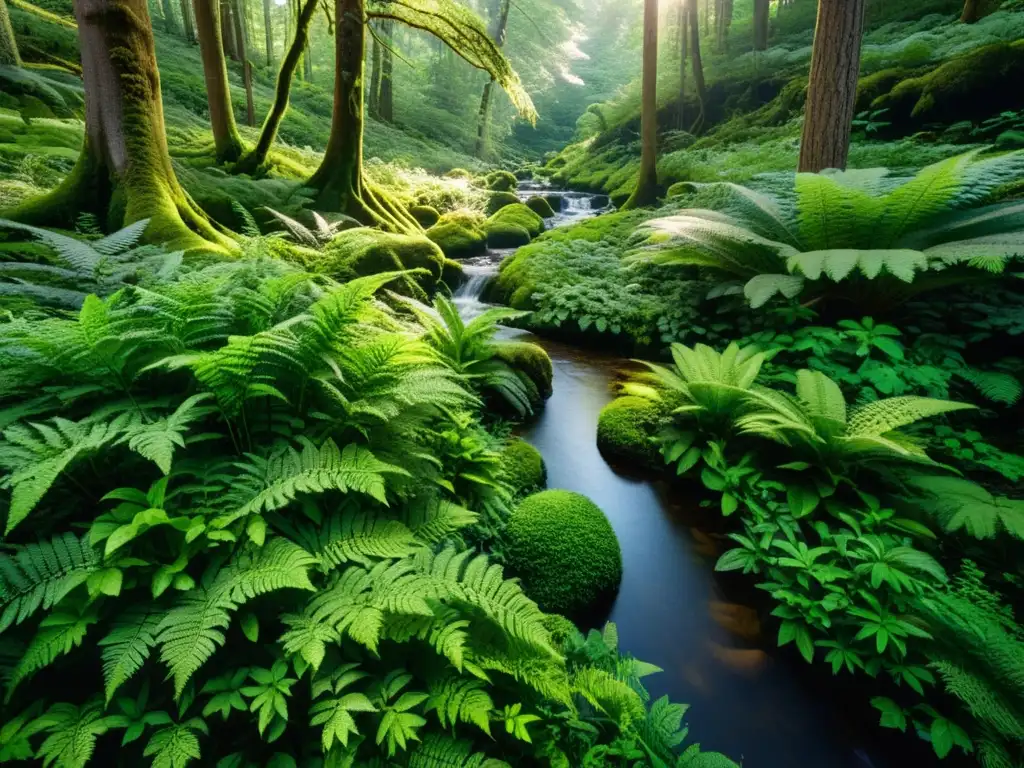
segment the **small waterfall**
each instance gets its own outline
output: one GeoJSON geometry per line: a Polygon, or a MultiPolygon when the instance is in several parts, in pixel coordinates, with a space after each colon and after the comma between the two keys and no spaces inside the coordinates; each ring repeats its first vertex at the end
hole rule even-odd
{"type": "Polygon", "coordinates": [[[511,254],[511,249],[489,251],[483,256],[467,259],[462,262],[463,271],[467,279],[453,294],[453,300],[462,318],[467,321],[471,320],[486,310],[489,306],[480,299],[489,281],[497,275],[500,264],[505,257],[511,254]]]}

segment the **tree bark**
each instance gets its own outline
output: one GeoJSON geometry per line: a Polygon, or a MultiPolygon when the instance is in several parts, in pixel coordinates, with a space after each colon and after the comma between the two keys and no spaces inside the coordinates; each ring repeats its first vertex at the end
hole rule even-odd
{"type": "Polygon", "coordinates": [[[303,56],[304,80],[309,83],[313,83],[313,70],[312,53],[310,45],[307,43],[303,56]]]}
{"type": "Polygon", "coordinates": [[[242,158],[236,166],[235,171],[246,173],[253,173],[265,163],[289,104],[290,88],[295,72],[299,65],[308,40],[308,31],[317,7],[319,0],[304,0],[296,26],[296,35],[283,60],[278,74],[274,101],[261,129],[260,136],[254,148],[242,158]]]}
{"type": "Polygon", "coordinates": [[[219,162],[234,162],[241,157],[243,150],[242,141],[237,129],[233,112],[221,28],[221,16],[217,7],[217,0],[194,0],[195,15],[208,98],[211,124],[215,143],[216,157],[219,162]]]}
{"type": "Polygon", "coordinates": [[[382,54],[382,46],[375,35],[372,40],[371,71],[370,85],[367,100],[368,111],[371,116],[376,119],[380,119],[379,102],[381,78],[382,54]]]}
{"type": "Polygon", "coordinates": [[[167,33],[172,34],[177,34],[177,24],[174,16],[172,0],[162,0],[162,7],[164,22],[164,28],[167,33]]]}
{"type": "Polygon", "coordinates": [[[641,164],[636,188],[623,208],[629,209],[648,206],[656,202],[658,195],[657,162],[658,119],[657,112],[658,18],[658,0],[645,0],[644,8],[643,64],[642,87],[641,141],[641,164]]]}
{"type": "Polygon", "coordinates": [[[266,60],[268,68],[273,65],[273,36],[271,6],[271,0],[263,0],[263,7],[265,34],[266,60]]]}
{"type": "Polygon", "coordinates": [[[189,0],[180,0],[180,7],[182,16],[184,37],[187,43],[191,45],[197,43],[196,38],[195,31],[191,9],[191,5],[189,0]]]}
{"type": "Polygon", "coordinates": [[[688,6],[690,21],[689,27],[690,35],[690,51],[696,92],[700,111],[690,130],[691,133],[697,134],[703,127],[707,102],[707,93],[706,82],[703,69],[700,41],[700,32],[698,28],[698,19],[697,0],[684,0],[688,6]]]}
{"type": "Polygon", "coordinates": [[[420,227],[402,206],[394,203],[368,185],[363,178],[364,80],[365,36],[365,0],[335,0],[335,70],[334,99],[331,132],[322,163],[307,185],[316,191],[314,203],[321,210],[342,212],[370,225],[377,225],[393,231],[420,231],[420,227]]]}
{"type": "Polygon", "coordinates": [[[767,50],[769,37],[770,25],[770,0],[754,0],[754,49],[761,51],[767,50]]]}
{"type": "Polygon", "coordinates": [[[818,10],[799,162],[799,172],[818,172],[827,168],[845,169],[848,157],[851,131],[854,114],[864,25],[865,0],[821,0],[818,10]]]}
{"type": "Polygon", "coordinates": [[[17,67],[21,66],[22,62],[7,9],[5,0],[0,0],[0,65],[17,67]]]}
{"type": "Polygon", "coordinates": [[[10,214],[12,218],[37,225],[71,227],[82,212],[94,213],[111,231],[147,218],[146,240],[188,250],[215,250],[223,252],[235,248],[233,241],[221,234],[182,189],[176,178],[167,147],[162,102],[151,21],[146,0],[75,0],[74,9],[79,31],[85,98],[85,142],[75,168],[58,188],[46,196],[28,202],[10,214]]]}
{"type": "Polygon", "coordinates": [[[234,25],[232,0],[211,0],[219,10],[221,26],[222,41],[222,45],[225,56],[234,61],[238,61],[239,59],[236,43],[236,37],[234,33],[234,25]]]}
{"type": "Polygon", "coordinates": [[[961,21],[966,24],[971,24],[975,23],[980,19],[982,0],[965,0],[961,21]]]}
{"type": "Polygon", "coordinates": [[[386,44],[382,50],[380,87],[379,94],[379,112],[381,121],[391,124],[394,119],[394,92],[393,69],[393,53],[391,48],[393,35],[394,23],[390,18],[382,21],[381,31],[386,44]]]}
{"type": "MultiPolygon", "coordinates": [[[[478,134],[475,149],[475,156],[483,159],[486,149],[489,120],[490,103],[496,80],[492,77],[485,86],[482,95],[478,116],[478,134]]],[[[503,47],[507,33],[507,27],[511,4],[510,0],[499,0],[496,10],[495,20],[492,37],[499,48],[503,47]]]]}
{"type": "Polygon", "coordinates": [[[245,24],[244,6],[245,0],[231,0],[233,5],[232,12],[237,47],[242,65],[243,73],[243,83],[246,96],[246,124],[250,127],[255,127],[255,115],[252,74],[251,65],[248,54],[248,37],[246,33],[245,24]]]}

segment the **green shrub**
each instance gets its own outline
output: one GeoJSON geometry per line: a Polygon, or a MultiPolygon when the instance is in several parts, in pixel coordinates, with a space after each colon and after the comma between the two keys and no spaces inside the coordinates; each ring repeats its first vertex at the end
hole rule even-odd
{"type": "Polygon", "coordinates": [[[535,447],[520,439],[511,440],[501,453],[501,473],[503,478],[511,487],[516,495],[526,492],[544,488],[546,481],[546,470],[542,455],[535,447]]]}
{"type": "Polygon", "coordinates": [[[544,219],[548,219],[555,216],[555,212],[550,202],[545,197],[537,196],[532,196],[525,203],[531,210],[544,219]]]}
{"type": "Polygon", "coordinates": [[[426,236],[440,247],[445,256],[454,259],[464,259],[484,253],[487,247],[487,234],[484,228],[485,220],[477,214],[463,210],[443,215],[435,225],[426,231],[426,236]]]}
{"type": "Polygon", "coordinates": [[[489,224],[499,224],[514,225],[520,227],[528,232],[531,238],[536,237],[545,231],[545,225],[543,219],[535,212],[522,203],[515,203],[502,208],[488,219],[489,224]]]}
{"type": "Polygon", "coordinates": [[[489,196],[485,211],[487,216],[492,216],[506,206],[517,204],[519,200],[518,196],[511,192],[494,192],[489,196]]]}
{"type": "Polygon", "coordinates": [[[340,281],[391,271],[419,269],[427,272],[406,278],[394,286],[403,294],[422,299],[435,291],[445,269],[445,258],[439,247],[428,239],[421,236],[393,234],[365,228],[358,228],[341,232],[313,260],[311,267],[340,281]]]}
{"type": "Polygon", "coordinates": [[[487,188],[493,191],[509,192],[517,188],[518,182],[514,174],[506,171],[497,170],[491,173],[486,176],[485,181],[487,188]]]}
{"type": "Polygon", "coordinates": [[[553,392],[553,365],[550,357],[544,349],[538,345],[531,342],[512,341],[496,344],[496,357],[515,369],[523,373],[533,382],[542,398],[546,399],[550,397],[553,392]]]}
{"type": "Polygon", "coordinates": [[[622,575],[621,551],[614,530],[601,509],[583,495],[563,490],[550,490],[533,495],[522,501],[511,515],[506,529],[508,562],[511,568],[523,579],[527,592],[544,610],[572,617],[586,615],[588,610],[598,608],[617,591],[622,575]]]}
{"type": "Polygon", "coordinates": [[[413,206],[409,209],[410,213],[423,228],[428,229],[434,226],[440,218],[441,214],[433,207],[426,205],[413,206]]]}
{"type": "Polygon", "coordinates": [[[663,417],[663,410],[651,400],[635,396],[623,396],[609,403],[600,413],[597,430],[597,444],[603,455],[611,459],[634,465],[657,468],[663,466],[658,448],[654,441],[663,417]]]}

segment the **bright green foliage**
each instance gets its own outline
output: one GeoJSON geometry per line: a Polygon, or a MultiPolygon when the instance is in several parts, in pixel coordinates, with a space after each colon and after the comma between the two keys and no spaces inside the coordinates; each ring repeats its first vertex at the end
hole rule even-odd
{"type": "Polygon", "coordinates": [[[516,495],[543,488],[546,482],[546,471],[543,458],[539,451],[527,442],[517,438],[509,442],[502,452],[500,458],[502,476],[516,495]]]}
{"type": "Polygon", "coordinates": [[[488,235],[497,225],[515,226],[525,230],[533,238],[544,232],[545,227],[543,219],[536,213],[524,204],[517,202],[500,208],[488,221],[487,225],[488,235]]]}
{"type": "Polygon", "coordinates": [[[789,299],[799,295],[861,297],[865,280],[871,283],[870,299],[877,302],[899,301],[918,293],[1003,271],[1009,261],[1024,254],[1024,207],[1014,202],[983,206],[1000,185],[1017,175],[1024,157],[1016,152],[981,160],[975,151],[928,166],[910,180],[893,182],[885,169],[825,174],[797,174],[792,195],[780,198],[734,185],[724,185],[733,199],[720,211],[691,210],[646,224],[647,247],[634,253],[635,258],[668,265],[701,267],[738,281],[752,307],[761,307],[778,293],[789,299]]]}
{"type": "Polygon", "coordinates": [[[434,226],[439,220],[441,215],[436,208],[427,205],[412,206],[409,210],[410,214],[415,218],[420,225],[426,229],[434,226]]]}
{"type": "Polygon", "coordinates": [[[658,448],[655,441],[659,433],[665,415],[661,408],[649,399],[635,396],[625,396],[612,401],[601,412],[597,427],[597,443],[603,455],[613,460],[622,461],[632,465],[657,467],[661,465],[658,448]]]}
{"type": "Polygon", "coordinates": [[[453,259],[463,259],[482,254],[487,248],[487,234],[484,228],[484,220],[481,216],[467,212],[456,212],[443,215],[426,233],[427,237],[439,246],[446,256],[453,259]]]}
{"type": "Polygon", "coordinates": [[[525,204],[529,208],[543,219],[549,219],[555,217],[555,212],[548,200],[543,197],[537,196],[533,196],[528,199],[525,204]]]}
{"type": "Polygon", "coordinates": [[[496,349],[496,357],[527,376],[535,386],[540,397],[547,400],[553,392],[553,365],[550,357],[543,347],[531,342],[507,341],[501,341],[495,345],[496,349]]]}
{"type": "Polygon", "coordinates": [[[512,192],[494,192],[490,194],[485,210],[486,216],[491,216],[506,206],[518,204],[520,202],[518,196],[512,192]]]}
{"type": "Polygon", "coordinates": [[[579,617],[616,593],[622,574],[622,561],[618,541],[610,524],[602,511],[585,497],[568,491],[552,490],[530,496],[519,504],[511,516],[506,533],[508,539],[507,554],[509,565],[523,580],[529,593],[548,611],[579,617]]]}
{"type": "Polygon", "coordinates": [[[498,170],[492,172],[486,176],[485,183],[488,189],[497,192],[511,192],[517,188],[518,182],[514,174],[507,171],[498,170]]]}

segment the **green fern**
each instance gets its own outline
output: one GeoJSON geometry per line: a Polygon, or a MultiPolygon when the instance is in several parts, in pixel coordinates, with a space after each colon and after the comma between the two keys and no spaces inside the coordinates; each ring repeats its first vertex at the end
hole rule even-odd
{"type": "Polygon", "coordinates": [[[102,650],[105,685],[105,700],[109,703],[117,689],[137,673],[149,657],[151,648],[156,644],[157,632],[162,620],[162,613],[148,608],[134,608],[118,619],[109,634],[99,641],[102,650]]]}
{"type": "Polygon", "coordinates": [[[84,768],[92,756],[97,738],[107,732],[116,722],[116,718],[104,715],[101,701],[91,701],[79,707],[69,704],[54,704],[40,719],[40,724],[50,733],[39,748],[38,757],[42,759],[44,768],[55,765],[61,768],[84,768]]]}
{"type": "Polygon", "coordinates": [[[200,759],[201,753],[197,732],[209,737],[209,728],[201,718],[192,718],[185,722],[162,729],[153,734],[144,751],[144,756],[153,758],[152,768],[185,768],[191,761],[200,759]]]}
{"type": "Polygon", "coordinates": [[[1004,532],[1017,539],[1024,540],[1024,501],[994,496],[982,486],[961,478],[935,475],[915,475],[904,479],[916,493],[907,501],[928,514],[934,516],[946,532],[952,533],[962,530],[976,539],[992,539],[1004,532]]]}
{"type": "Polygon", "coordinates": [[[475,725],[490,737],[490,718],[495,706],[491,696],[487,693],[485,681],[450,676],[443,677],[431,684],[425,708],[426,712],[435,712],[442,727],[453,727],[459,722],[475,725]]]}

